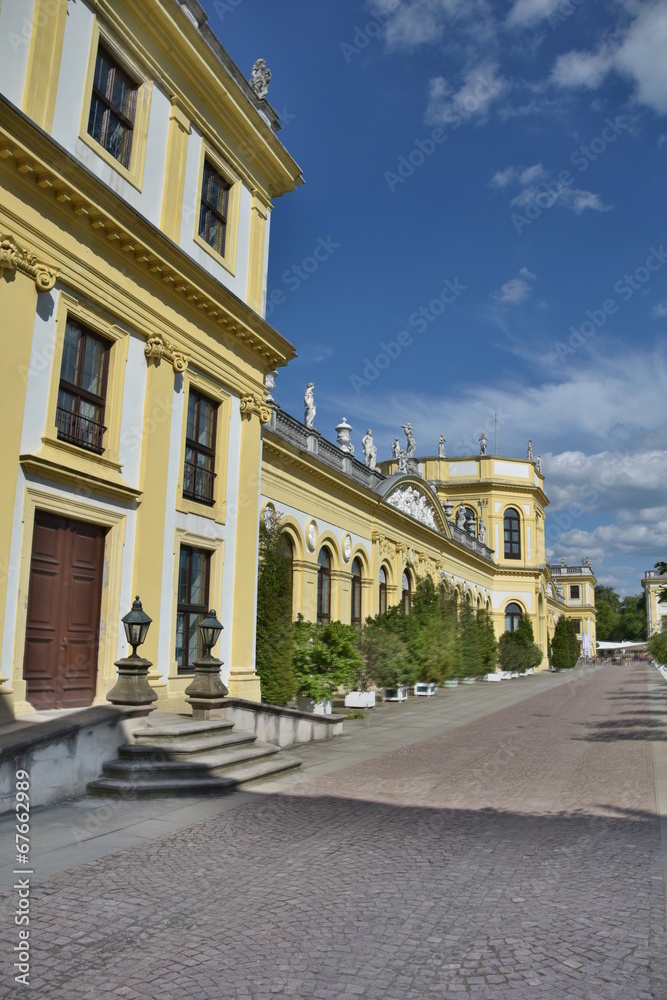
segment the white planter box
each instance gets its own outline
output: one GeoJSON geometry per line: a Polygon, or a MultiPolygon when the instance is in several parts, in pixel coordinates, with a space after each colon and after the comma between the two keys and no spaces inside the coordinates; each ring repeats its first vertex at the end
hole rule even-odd
{"type": "Polygon", "coordinates": [[[534,675],[535,670],[533,669],[535,668],[530,668],[525,671],[525,675],[528,676],[534,675]]]}
{"type": "Polygon", "coordinates": [[[454,679],[449,679],[444,681],[444,688],[453,688],[458,687],[459,682],[457,677],[454,679]]]}
{"type": "Polygon", "coordinates": [[[385,688],[383,697],[385,701],[405,702],[408,698],[408,690],[407,686],[403,686],[396,688],[385,688]]]}
{"type": "Polygon", "coordinates": [[[414,696],[431,696],[435,694],[436,690],[436,684],[432,682],[419,682],[414,685],[414,696]]]}
{"type": "Polygon", "coordinates": [[[318,715],[332,715],[332,701],[327,699],[317,702],[313,698],[299,697],[296,700],[296,705],[298,710],[318,715]]]}
{"type": "Polygon", "coordinates": [[[465,677],[461,679],[461,683],[470,685],[475,683],[475,677],[465,677]]]}
{"type": "Polygon", "coordinates": [[[352,708],[360,708],[365,709],[375,707],[376,701],[376,691],[365,692],[359,691],[351,691],[345,695],[345,707],[352,708]]]}
{"type": "Polygon", "coordinates": [[[486,678],[488,682],[500,682],[503,678],[502,672],[496,672],[494,673],[488,673],[486,678]]]}

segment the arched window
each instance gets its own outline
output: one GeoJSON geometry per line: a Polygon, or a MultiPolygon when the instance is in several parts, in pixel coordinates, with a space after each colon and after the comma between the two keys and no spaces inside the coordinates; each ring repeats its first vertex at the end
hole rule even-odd
{"type": "Polygon", "coordinates": [[[384,615],[387,611],[387,583],[386,572],[384,568],[380,568],[379,575],[379,613],[384,615]]]}
{"type": "Polygon", "coordinates": [[[517,631],[522,611],[520,606],[517,603],[513,602],[507,605],[505,611],[505,631],[513,632],[517,631]]]}
{"type": "Polygon", "coordinates": [[[406,614],[409,614],[411,610],[411,582],[409,573],[405,570],[402,577],[402,595],[403,607],[406,614]]]}
{"type": "Polygon", "coordinates": [[[331,611],[331,558],[328,550],[323,546],[318,556],[318,567],[317,621],[324,623],[330,621],[331,611]]]}
{"type": "Polygon", "coordinates": [[[360,626],[362,618],[362,577],[361,564],[359,559],[354,559],[352,566],[351,607],[351,624],[360,626]]]}
{"type": "Polygon", "coordinates": [[[505,513],[504,520],[504,552],[505,558],[512,559],[521,559],[520,529],[520,518],[518,512],[513,508],[508,508],[505,513]]]}

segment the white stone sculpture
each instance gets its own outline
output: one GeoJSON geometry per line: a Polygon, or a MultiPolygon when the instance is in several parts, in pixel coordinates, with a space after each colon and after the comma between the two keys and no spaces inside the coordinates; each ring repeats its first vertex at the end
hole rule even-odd
{"type": "Polygon", "coordinates": [[[272,395],[276,385],[276,380],[278,373],[275,369],[273,371],[266,373],[264,382],[267,393],[266,402],[271,403],[275,402],[272,395]]]}
{"type": "Polygon", "coordinates": [[[400,448],[398,455],[398,472],[402,474],[407,474],[407,458],[405,449],[400,448]]]}
{"type": "Polygon", "coordinates": [[[538,474],[542,475],[543,471],[543,466],[542,459],[541,455],[538,455],[535,463],[538,474]]]}
{"type": "Polygon", "coordinates": [[[304,396],[305,413],[304,420],[305,425],[310,428],[314,427],[314,421],[316,413],[316,407],[314,395],[314,382],[308,382],[306,388],[304,396]]]}
{"type": "Polygon", "coordinates": [[[310,550],[314,551],[316,543],[317,537],[316,526],[314,521],[311,521],[308,526],[307,533],[307,543],[310,550]]]}
{"type": "Polygon", "coordinates": [[[337,442],[341,450],[349,454],[354,454],[354,447],[350,441],[350,434],[353,429],[347,422],[345,417],[343,417],[340,423],[336,426],[337,442]]]}
{"type": "Polygon", "coordinates": [[[364,460],[365,464],[369,469],[374,470],[376,467],[377,453],[377,446],[374,445],[372,434],[372,429],[368,427],[366,434],[362,439],[362,447],[364,454],[364,460]]]}
{"type": "Polygon", "coordinates": [[[268,90],[268,86],[271,79],[271,72],[268,68],[265,60],[261,58],[256,60],[252,67],[249,83],[258,98],[262,99],[266,98],[268,90]]]}
{"type": "Polygon", "coordinates": [[[400,452],[400,442],[397,436],[392,443],[392,457],[394,460],[398,460],[400,452]]]}
{"type": "Polygon", "coordinates": [[[421,523],[437,530],[434,509],[426,495],[421,493],[415,488],[408,486],[402,489],[397,489],[387,498],[386,503],[411,516],[421,523]]]}
{"type": "Polygon", "coordinates": [[[479,439],[480,445],[480,456],[485,456],[487,453],[487,437],[483,431],[479,439]]]}
{"type": "Polygon", "coordinates": [[[415,456],[416,443],[411,423],[409,422],[402,426],[406,436],[407,442],[406,454],[409,459],[415,456]]]}
{"type": "Polygon", "coordinates": [[[480,517],[478,533],[478,540],[481,544],[485,542],[485,536],[486,530],[484,522],[480,517]]]}
{"type": "Polygon", "coordinates": [[[446,443],[446,439],[442,433],[439,438],[438,451],[438,458],[446,458],[446,452],[445,447],[446,443]]]}
{"type": "Polygon", "coordinates": [[[527,453],[527,458],[529,461],[533,461],[533,447],[532,440],[531,438],[528,442],[527,453]]]}
{"type": "Polygon", "coordinates": [[[456,522],[456,526],[462,530],[465,530],[467,515],[466,509],[464,504],[461,504],[458,509],[457,513],[456,522]]]}
{"type": "Polygon", "coordinates": [[[343,541],[343,555],[346,562],[349,562],[351,556],[352,548],[352,542],[350,534],[345,534],[343,541]]]}

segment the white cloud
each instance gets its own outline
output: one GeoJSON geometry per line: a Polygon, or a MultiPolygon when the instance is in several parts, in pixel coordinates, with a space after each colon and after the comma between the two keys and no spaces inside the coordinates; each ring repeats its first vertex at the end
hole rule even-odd
{"type": "Polygon", "coordinates": [[[572,87],[582,87],[595,90],[601,83],[613,65],[612,55],[604,48],[596,53],[590,53],[573,51],[559,56],[552,71],[551,78],[556,85],[567,88],[572,87]]]}
{"type": "Polygon", "coordinates": [[[651,107],[659,113],[667,113],[667,60],[664,55],[667,50],[667,4],[662,0],[645,7],[630,28],[616,56],[615,63],[619,71],[630,77],[636,83],[636,97],[638,101],[651,107]]]}
{"type": "Polygon", "coordinates": [[[490,181],[490,186],[498,189],[502,189],[517,180],[517,173],[514,167],[511,166],[502,171],[498,171],[490,181]]]}
{"type": "Polygon", "coordinates": [[[663,300],[654,306],[651,314],[653,318],[662,318],[667,317],[667,300],[663,300]]]}
{"type": "Polygon", "coordinates": [[[527,185],[545,177],[546,173],[541,163],[539,163],[523,170],[519,177],[519,183],[523,185],[527,185]]]}
{"type": "Polygon", "coordinates": [[[507,18],[507,23],[509,26],[523,27],[531,25],[552,13],[561,4],[562,0],[516,0],[507,18]]]}
{"type": "Polygon", "coordinates": [[[483,119],[492,103],[505,94],[509,86],[506,80],[499,74],[497,64],[481,64],[464,74],[463,82],[459,89],[453,93],[450,84],[442,77],[436,77],[431,80],[429,90],[429,100],[425,115],[426,123],[434,125],[448,125],[455,127],[472,118],[483,119]]]}
{"type": "Polygon", "coordinates": [[[529,296],[531,289],[528,282],[520,278],[514,278],[502,285],[500,291],[495,295],[496,301],[500,304],[519,304],[529,296]]]}
{"type": "Polygon", "coordinates": [[[626,77],[634,84],[636,101],[649,107],[659,114],[667,113],[667,60],[664,55],[667,48],[667,4],[662,0],[655,0],[640,7],[628,6],[637,16],[613,46],[603,41],[596,51],[589,52],[573,51],[558,56],[550,78],[558,87],[575,88],[597,89],[612,69],[626,77]]]}
{"type": "Polygon", "coordinates": [[[370,6],[386,23],[384,36],[390,48],[414,48],[420,45],[437,43],[441,40],[446,30],[456,26],[465,30],[474,30],[478,41],[490,36],[493,20],[490,3],[486,0],[392,0],[371,0],[370,6]]]}

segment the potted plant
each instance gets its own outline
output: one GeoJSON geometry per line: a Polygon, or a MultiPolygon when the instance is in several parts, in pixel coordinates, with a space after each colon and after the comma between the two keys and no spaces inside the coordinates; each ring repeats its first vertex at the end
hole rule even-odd
{"type": "Polygon", "coordinates": [[[332,697],[341,686],[349,686],[353,674],[363,667],[363,661],[356,647],[356,631],[351,627],[335,621],[324,624],[306,622],[300,614],[294,626],[294,651],[293,664],[298,683],[297,696],[297,708],[317,714],[331,714],[332,697]]]}
{"type": "Polygon", "coordinates": [[[345,694],[345,707],[366,709],[375,707],[376,701],[376,692],[370,690],[372,680],[367,661],[363,659],[363,666],[355,672],[351,683],[352,689],[345,694]]]}
{"type": "Polygon", "coordinates": [[[384,689],[384,700],[404,702],[408,696],[408,685],[414,681],[414,668],[406,645],[399,636],[387,628],[385,624],[376,619],[368,622],[364,630],[361,641],[363,654],[367,662],[369,671],[376,684],[384,689]]]}

